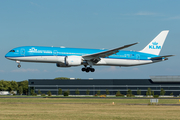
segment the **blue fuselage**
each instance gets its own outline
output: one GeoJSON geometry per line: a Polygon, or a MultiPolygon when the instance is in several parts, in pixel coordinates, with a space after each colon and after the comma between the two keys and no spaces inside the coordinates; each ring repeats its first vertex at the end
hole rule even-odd
{"type": "MultiPolygon", "coordinates": [[[[21,57],[28,57],[45,56],[84,56],[82,55],[92,54],[104,51],[106,51],[106,49],[93,49],[75,48],[68,48],[52,47],[48,47],[30,46],[27,46],[23,47],[18,47],[13,49],[5,55],[6,58],[21,57]]],[[[156,55],[144,53],[133,51],[119,51],[119,52],[108,57],[105,58],[114,59],[119,59],[136,60],[149,60],[149,58],[156,57],[158,57],[158,55],[156,55]]]]}

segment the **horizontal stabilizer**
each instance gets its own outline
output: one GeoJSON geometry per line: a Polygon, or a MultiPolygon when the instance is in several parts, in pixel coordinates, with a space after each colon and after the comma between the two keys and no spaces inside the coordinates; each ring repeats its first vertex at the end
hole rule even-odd
{"type": "Polygon", "coordinates": [[[167,56],[163,56],[155,57],[151,58],[151,60],[160,59],[169,57],[176,56],[174,55],[165,55],[167,56]]]}

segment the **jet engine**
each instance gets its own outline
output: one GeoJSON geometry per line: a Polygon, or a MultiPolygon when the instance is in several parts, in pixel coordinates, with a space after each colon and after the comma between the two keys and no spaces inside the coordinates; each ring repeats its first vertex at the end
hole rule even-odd
{"type": "Polygon", "coordinates": [[[80,66],[82,62],[82,57],[80,56],[66,56],[64,59],[64,63],[58,63],[56,64],[58,68],[59,67],[67,67],[76,66],[80,66]]]}

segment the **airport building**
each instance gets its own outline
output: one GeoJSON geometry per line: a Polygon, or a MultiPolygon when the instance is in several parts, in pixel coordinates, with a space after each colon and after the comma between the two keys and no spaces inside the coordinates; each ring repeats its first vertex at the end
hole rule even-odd
{"type": "Polygon", "coordinates": [[[99,90],[101,94],[106,94],[106,90],[108,90],[110,94],[111,95],[115,95],[117,91],[118,91],[122,92],[120,93],[126,95],[128,89],[132,89],[131,90],[134,95],[137,95],[137,90],[141,90],[141,95],[146,95],[147,90],[149,87],[153,91],[155,95],[160,95],[161,88],[163,88],[166,93],[165,94],[165,95],[169,95],[172,93],[176,96],[180,95],[180,76],[150,76],[151,79],[75,79],[65,80],[45,79],[29,79],[29,83],[28,87],[30,92],[32,88],[37,94],[38,90],[40,90],[42,94],[43,93],[47,94],[48,91],[51,91],[52,95],[58,95],[58,89],[61,88],[63,92],[64,91],[70,90],[70,95],[76,95],[75,92],[77,88],[80,93],[80,95],[86,95],[86,90],[90,91],[90,95],[95,95],[99,90]]]}

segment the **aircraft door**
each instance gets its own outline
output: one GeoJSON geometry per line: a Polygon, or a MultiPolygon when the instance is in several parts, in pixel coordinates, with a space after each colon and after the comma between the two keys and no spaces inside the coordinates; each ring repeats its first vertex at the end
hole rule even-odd
{"type": "Polygon", "coordinates": [[[25,56],[25,49],[21,49],[20,54],[24,56],[25,56]]]}
{"type": "Polygon", "coordinates": [[[53,53],[54,56],[57,56],[57,50],[54,50],[53,53]]]}
{"type": "Polygon", "coordinates": [[[138,60],[140,60],[140,55],[138,53],[136,56],[137,61],[138,60]]]}
{"type": "Polygon", "coordinates": [[[53,57],[54,55],[53,60],[54,62],[58,62],[59,56],[58,55],[58,51],[56,50],[53,51],[53,57]]]}

